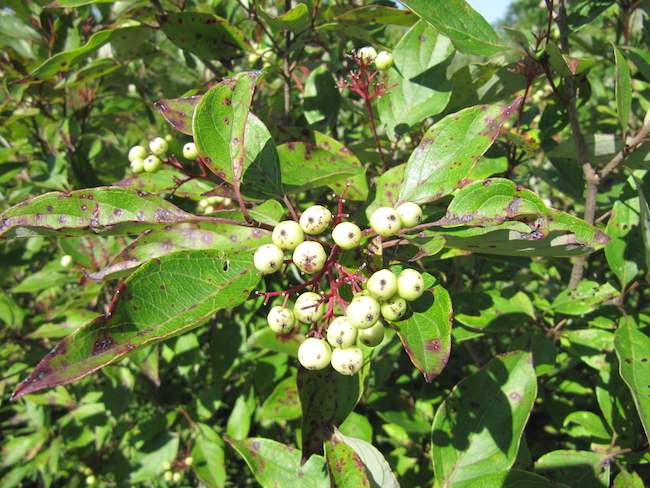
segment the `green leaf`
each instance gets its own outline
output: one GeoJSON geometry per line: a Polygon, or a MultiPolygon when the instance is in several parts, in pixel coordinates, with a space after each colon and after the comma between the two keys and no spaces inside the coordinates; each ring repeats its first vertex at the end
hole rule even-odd
{"type": "Polygon", "coordinates": [[[164,462],[170,462],[176,458],[179,448],[180,437],[169,432],[164,432],[143,445],[140,450],[136,453],[134,465],[138,467],[129,474],[129,482],[135,484],[160,475],[163,471],[162,466],[164,462]]]}
{"type": "Polygon", "coordinates": [[[293,32],[297,32],[308,26],[311,20],[308,8],[304,3],[300,3],[294,7],[291,8],[281,15],[273,17],[261,8],[257,9],[261,18],[271,27],[276,30],[289,30],[293,32]]]}
{"type": "Polygon", "coordinates": [[[612,45],[614,51],[616,67],[616,81],[615,90],[617,106],[617,113],[622,132],[622,134],[626,134],[630,115],[632,96],[632,91],[630,70],[626,59],[620,50],[616,46],[612,45]]]}
{"type": "Polygon", "coordinates": [[[419,145],[409,158],[404,174],[404,179],[398,195],[398,203],[409,201],[424,203],[436,200],[471,182],[468,178],[481,157],[493,143],[498,135],[501,127],[523,100],[520,96],[513,102],[505,106],[475,106],[447,116],[432,126],[426,133],[419,145]]]}
{"type": "Polygon", "coordinates": [[[564,420],[563,426],[568,427],[567,432],[573,437],[588,437],[593,438],[592,442],[605,443],[611,442],[612,434],[601,417],[592,412],[586,411],[576,411],[570,413],[564,420]]]}
{"type": "Polygon", "coordinates": [[[247,341],[248,346],[253,347],[257,347],[271,350],[276,352],[290,355],[297,358],[297,352],[300,345],[304,339],[304,336],[300,334],[294,334],[290,335],[284,334],[278,334],[266,327],[257,331],[250,336],[247,341]]]}
{"type": "Polygon", "coordinates": [[[609,353],[613,352],[614,346],[614,336],[612,332],[600,329],[579,329],[575,330],[565,331],[560,338],[563,346],[573,354],[578,357],[587,364],[597,370],[610,370],[611,366],[607,357],[609,353]]]}
{"type": "Polygon", "coordinates": [[[370,488],[371,484],[363,463],[357,453],[338,436],[338,432],[336,429],[334,433],[325,443],[325,457],[330,479],[330,486],[333,488],[370,488]]]}
{"type": "Polygon", "coordinates": [[[192,96],[173,99],[167,99],[159,100],[154,103],[153,108],[159,110],[165,119],[177,130],[188,135],[193,135],[192,121],[195,109],[203,97],[203,95],[192,96]]]}
{"type": "Polygon", "coordinates": [[[302,412],[296,381],[294,377],[289,377],[277,384],[273,391],[265,401],[259,414],[260,420],[271,419],[289,420],[299,418],[302,412]]]}
{"type": "Polygon", "coordinates": [[[596,309],[598,305],[619,295],[618,291],[608,283],[600,285],[595,282],[584,280],[578,284],[577,289],[565,289],[554,299],[551,305],[552,309],[557,313],[562,313],[570,315],[584,315],[596,309]]]}
{"type": "Polygon", "coordinates": [[[431,455],[434,463],[436,479],[441,486],[449,486],[483,476],[487,473],[509,469],[515,463],[522,433],[535,402],[537,391],[537,382],[531,352],[517,351],[495,357],[483,368],[458,383],[437,411],[433,423],[431,455]]]}
{"type": "Polygon", "coordinates": [[[315,147],[308,143],[296,142],[290,142],[277,147],[282,169],[282,180],[287,194],[295,193],[333,184],[352,177],[365,173],[365,169],[359,165],[355,165],[323,148],[315,147]]]}
{"type": "Polygon", "coordinates": [[[564,37],[577,30],[583,26],[588,24],[610,7],[616,3],[616,0],[583,0],[574,6],[569,10],[566,22],[562,27],[561,36],[564,37]]]}
{"type": "Polygon", "coordinates": [[[650,440],[650,338],[638,329],[630,318],[622,320],[615,334],[614,342],[616,353],[619,359],[620,375],[631,390],[635,405],[640,418],[647,438],[650,440]]]}
{"type": "Polygon", "coordinates": [[[197,431],[193,437],[194,443],[191,454],[194,459],[194,467],[197,477],[204,483],[210,487],[224,487],[226,482],[227,475],[226,472],[224,443],[220,436],[208,425],[198,422],[195,425],[197,431]]]}
{"type": "Polygon", "coordinates": [[[444,368],[447,364],[451,349],[451,331],[453,316],[451,300],[448,291],[440,285],[435,285],[431,292],[427,292],[417,300],[410,303],[413,314],[405,320],[391,324],[396,328],[405,349],[414,365],[422,372],[426,381],[431,382],[444,368]]]}
{"type": "Polygon", "coordinates": [[[318,131],[314,131],[313,135],[316,147],[324,149],[333,154],[338,162],[339,159],[344,163],[361,168],[360,173],[354,176],[332,184],[328,185],[333,191],[340,195],[344,193],[346,200],[365,201],[368,195],[368,184],[364,168],[359,159],[354,153],[340,142],[318,131]]]}
{"type": "Polygon", "coordinates": [[[335,431],[335,437],[353,449],[364,466],[367,475],[371,482],[370,486],[386,488],[399,488],[399,484],[391,469],[391,467],[380,451],[374,446],[371,443],[358,438],[344,435],[337,429],[335,431]]]}
{"type": "Polygon", "coordinates": [[[406,33],[394,50],[395,65],[388,73],[388,77],[385,82],[386,86],[397,85],[390,89],[389,94],[380,98],[377,104],[377,108],[381,121],[386,127],[390,139],[399,139],[412,128],[430,116],[436,115],[444,110],[451,96],[452,83],[447,74],[454,52],[451,42],[423,20],[406,33]]]}
{"type": "Polygon", "coordinates": [[[553,482],[539,475],[526,471],[515,469],[506,470],[491,472],[473,479],[465,483],[455,483],[451,486],[455,488],[550,488],[568,488],[567,486],[559,483],[553,482]]]}
{"type": "Polygon", "coordinates": [[[641,233],[643,238],[644,248],[644,252],[646,269],[650,270],[650,210],[648,207],[648,203],[644,191],[642,181],[634,175],[632,175],[637,191],[639,202],[641,233]]]}
{"type": "Polygon", "coordinates": [[[609,486],[610,462],[605,462],[605,454],[600,454],[593,452],[584,451],[556,450],[542,455],[535,464],[535,472],[544,476],[552,481],[566,484],[574,488],[605,488],[609,486]]]}
{"type": "Polygon", "coordinates": [[[376,5],[371,5],[353,9],[337,17],[336,20],[358,22],[359,24],[366,25],[369,23],[374,23],[398,25],[404,27],[409,27],[416,23],[419,19],[413,12],[407,10],[376,5]]]}
{"type": "Polygon", "coordinates": [[[337,87],[337,83],[327,66],[324,64],[310,72],[305,83],[304,94],[304,115],[308,122],[312,126],[319,125],[336,127],[337,116],[340,108],[341,96],[337,87]]]}
{"type": "Polygon", "coordinates": [[[306,462],[301,463],[302,454],[300,450],[294,448],[269,439],[261,438],[251,438],[240,441],[226,438],[225,440],[243,457],[260,485],[264,488],[274,488],[278,486],[301,488],[329,488],[330,486],[324,459],[320,456],[311,456],[306,462]]]}
{"type": "Polygon", "coordinates": [[[644,488],[645,486],[643,481],[641,477],[635,472],[621,471],[616,477],[613,482],[610,488],[644,488]]]}
{"type": "Polygon", "coordinates": [[[32,198],[10,208],[0,215],[0,239],[30,237],[39,235],[52,236],[113,235],[134,235],[151,228],[162,227],[174,223],[193,221],[196,217],[183,211],[174,205],[155,195],[139,190],[115,187],[101,187],[64,193],[52,192],[32,198]]]}
{"type": "Polygon", "coordinates": [[[134,349],[172,337],[193,329],[204,323],[218,310],[239,305],[245,300],[261,279],[253,270],[252,254],[228,254],[212,251],[193,251],[177,253],[150,261],[133,274],[117,291],[107,315],[93,320],[63,340],[45,357],[16,389],[12,398],[17,398],[44,388],[69,383],[89,374],[123,357],[134,349]]]}
{"type": "Polygon", "coordinates": [[[244,34],[226,20],[210,13],[190,12],[178,12],[163,15],[159,17],[160,26],[167,37],[177,46],[194,54],[204,60],[218,59],[223,61],[232,59],[241,56],[247,48],[244,34]]]}
{"type": "Polygon", "coordinates": [[[243,195],[253,198],[283,197],[282,186],[278,156],[269,131],[263,123],[249,111],[256,82],[262,72],[242,72],[235,77],[222,81],[205,94],[195,109],[193,120],[193,131],[198,150],[205,157],[209,168],[219,177],[241,189],[243,195]]]}
{"type": "Polygon", "coordinates": [[[494,30],[487,21],[463,0],[403,0],[403,4],[418,15],[451,40],[458,51],[469,54],[488,56],[512,49],[503,44],[494,30]]]}

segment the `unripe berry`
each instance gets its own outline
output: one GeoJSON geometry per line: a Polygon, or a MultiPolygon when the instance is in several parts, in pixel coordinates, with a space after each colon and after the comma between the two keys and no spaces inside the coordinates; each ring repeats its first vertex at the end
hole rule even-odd
{"type": "Polygon", "coordinates": [[[320,243],[313,241],[306,241],[299,244],[295,249],[293,253],[293,262],[299,269],[306,273],[315,273],[323,269],[324,266],[327,259],[327,256],[323,247],[320,243]]]}
{"type": "Polygon", "coordinates": [[[400,216],[403,228],[410,228],[414,227],[419,224],[422,218],[422,210],[419,205],[413,202],[405,202],[397,207],[396,210],[400,216]]]}
{"type": "Polygon", "coordinates": [[[347,307],[346,312],[346,318],[351,325],[359,329],[365,329],[373,326],[379,318],[380,314],[380,307],[379,303],[375,298],[368,296],[354,297],[347,307]]]}
{"type": "Polygon", "coordinates": [[[178,483],[182,480],[182,473],[179,471],[177,471],[173,473],[172,480],[173,482],[178,483]]]}
{"type": "Polygon", "coordinates": [[[331,366],[338,372],[345,375],[353,375],[361,369],[363,365],[363,350],[358,347],[355,346],[343,349],[335,349],[331,355],[331,366]]]}
{"type": "Polygon", "coordinates": [[[168,470],[169,471],[165,471],[163,475],[164,480],[168,482],[171,482],[173,477],[173,473],[172,472],[168,470]]]}
{"type": "Polygon", "coordinates": [[[335,348],[343,349],[351,346],[355,344],[358,333],[358,329],[352,326],[345,317],[337,317],[329,324],[326,337],[328,342],[335,348]]]}
{"type": "Polygon", "coordinates": [[[321,319],[325,313],[325,305],[322,301],[322,297],[316,293],[312,292],[305,292],[298,297],[294,306],[294,315],[301,323],[311,324],[321,319]]]}
{"type": "Polygon", "coordinates": [[[406,268],[400,274],[398,278],[398,294],[406,300],[411,301],[415,300],[423,294],[425,290],[423,277],[417,270],[406,268]]]}
{"type": "Polygon", "coordinates": [[[193,457],[189,456],[185,458],[184,463],[188,467],[193,465],[193,457]]]}
{"type": "Polygon", "coordinates": [[[183,154],[184,158],[191,160],[196,160],[199,156],[199,154],[195,143],[191,142],[190,143],[186,143],[183,148],[183,154]]]}
{"type": "Polygon", "coordinates": [[[370,46],[366,46],[361,48],[357,52],[357,56],[367,64],[371,63],[376,57],[377,53],[374,47],[370,46]]]}
{"type": "Polygon", "coordinates": [[[381,315],[387,320],[391,321],[395,321],[399,320],[403,317],[407,310],[407,304],[405,299],[397,294],[395,294],[390,298],[382,303],[380,307],[381,315]]]}
{"type": "Polygon", "coordinates": [[[397,234],[401,229],[402,224],[400,216],[395,209],[388,207],[380,207],[374,211],[369,220],[371,226],[374,232],[383,237],[389,237],[397,234]]]}
{"type": "Polygon", "coordinates": [[[89,475],[91,476],[87,476],[85,480],[86,484],[86,485],[90,486],[95,484],[96,482],[97,481],[95,476],[93,475],[89,475]]]}
{"type": "Polygon", "coordinates": [[[128,160],[131,162],[135,160],[136,159],[143,159],[147,157],[148,153],[148,152],[143,146],[137,145],[132,147],[129,151],[128,156],[128,160]]]}
{"type": "Polygon", "coordinates": [[[130,167],[133,172],[137,174],[142,173],[145,171],[144,163],[144,159],[140,158],[137,158],[130,162],[130,167]]]}
{"type": "Polygon", "coordinates": [[[332,238],[338,246],[345,250],[349,250],[359,246],[361,239],[361,230],[357,225],[351,222],[342,222],[336,226],[332,232],[332,238]]]}
{"type": "Polygon", "coordinates": [[[296,221],[281,221],[274,229],[272,235],[273,243],[279,247],[286,250],[294,250],[298,245],[304,241],[304,232],[301,226],[296,221]]]}
{"type": "Polygon", "coordinates": [[[62,255],[60,262],[61,266],[65,267],[69,267],[73,262],[74,261],[72,256],[68,255],[64,255],[63,257],[62,255]]]}
{"type": "Polygon", "coordinates": [[[172,469],[172,463],[169,461],[164,461],[162,465],[163,470],[168,471],[172,469]]]}
{"type": "Polygon", "coordinates": [[[309,337],[300,346],[298,350],[298,358],[303,367],[310,370],[319,370],[323,369],[330,364],[332,351],[329,344],[324,340],[313,337],[309,337]]]}
{"type": "Polygon", "coordinates": [[[391,270],[387,269],[383,269],[376,272],[369,278],[366,288],[371,295],[379,300],[387,300],[395,294],[397,290],[397,278],[391,270]]]}
{"type": "Polygon", "coordinates": [[[387,71],[392,67],[394,63],[394,59],[393,55],[389,52],[385,51],[380,51],[377,55],[374,60],[375,67],[379,70],[383,71],[387,71]]]}
{"type": "Polygon", "coordinates": [[[255,252],[254,257],[254,265],[256,269],[264,274],[272,274],[280,269],[284,260],[284,254],[282,250],[274,244],[261,245],[255,252]]]}
{"type": "Polygon", "coordinates": [[[385,333],[385,328],[382,322],[378,320],[371,328],[359,330],[358,337],[361,343],[369,347],[375,347],[383,341],[385,333]]]}
{"type": "Polygon", "coordinates": [[[166,153],[169,147],[168,143],[165,139],[160,137],[156,137],[156,138],[149,142],[149,147],[151,151],[154,155],[158,156],[162,155],[166,153]]]}
{"type": "Polygon", "coordinates": [[[154,173],[158,172],[162,164],[161,160],[155,155],[150,155],[145,159],[143,163],[144,171],[148,173],[154,173]]]}
{"type": "Polygon", "coordinates": [[[300,225],[305,233],[312,235],[318,234],[327,229],[331,220],[332,216],[331,212],[325,207],[319,205],[315,205],[306,209],[300,217],[300,225]]]}
{"type": "Polygon", "coordinates": [[[279,306],[274,306],[267,316],[267,320],[270,327],[275,333],[288,333],[292,332],[296,324],[296,320],[293,311],[287,308],[279,306]]]}

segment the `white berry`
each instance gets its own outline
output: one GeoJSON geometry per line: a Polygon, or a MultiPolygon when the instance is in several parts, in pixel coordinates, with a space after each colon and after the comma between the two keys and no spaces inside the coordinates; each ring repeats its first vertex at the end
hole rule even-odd
{"type": "Polygon", "coordinates": [[[422,218],[422,210],[419,205],[413,202],[405,202],[397,207],[396,210],[400,216],[403,228],[410,228],[414,227],[419,224],[422,218]]]}
{"type": "Polygon", "coordinates": [[[359,347],[355,346],[343,349],[335,349],[331,354],[331,366],[338,372],[345,375],[353,375],[361,369],[363,365],[363,350],[359,347]]]}
{"type": "Polygon", "coordinates": [[[199,156],[199,154],[195,143],[191,142],[190,143],[186,143],[183,148],[183,154],[184,158],[191,160],[196,160],[199,156]]]}
{"type": "Polygon", "coordinates": [[[269,325],[272,330],[277,333],[288,333],[292,332],[296,324],[296,320],[293,311],[287,308],[279,306],[274,306],[269,312],[267,319],[269,325]]]}
{"type": "Polygon", "coordinates": [[[357,52],[357,56],[367,64],[373,61],[377,57],[377,53],[374,47],[370,46],[366,46],[361,48],[357,52]]]}
{"type": "Polygon", "coordinates": [[[322,301],[322,297],[316,293],[312,292],[305,292],[298,297],[294,306],[294,315],[301,323],[311,324],[321,319],[325,313],[325,305],[322,301]]]}
{"type": "Polygon", "coordinates": [[[371,226],[374,232],[383,237],[389,237],[397,234],[401,229],[402,224],[401,219],[396,210],[390,207],[380,207],[374,211],[369,220],[371,226]]]}
{"type": "Polygon", "coordinates": [[[132,147],[129,151],[128,156],[128,160],[131,162],[135,160],[136,159],[143,159],[143,160],[148,156],[148,152],[143,146],[137,145],[132,147]]]}
{"type": "Polygon", "coordinates": [[[293,262],[303,272],[311,274],[322,270],[327,259],[327,256],[323,247],[319,242],[311,241],[306,241],[298,244],[293,253],[293,262]]]}
{"type": "Polygon", "coordinates": [[[327,229],[331,220],[332,216],[331,212],[325,207],[319,205],[315,205],[306,209],[300,217],[300,225],[305,233],[312,235],[319,234],[327,229]]]}
{"type": "Polygon", "coordinates": [[[294,221],[282,221],[274,229],[272,235],[273,243],[279,247],[286,250],[294,250],[298,245],[304,241],[304,232],[300,224],[294,221]]]}
{"type": "Polygon", "coordinates": [[[168,143],[165,139],[160,137],[157,137],[150,142],[149,147],[151,151],[154,155],[158,156],[162,155],[166,153],[169,147],[168,143]]]}
{"type": "Polygon", "coordinates": [[[370,296],[360,296],[352,299],[346,310],[346,316],[349,323],[353,326],[359,329],[365,329],[371,327],[376,323],[380,315],[380,306],[378,301],[374,298],[370,296]]]}
{"type": "Polygon", "coordinates": [[[144,171],[148,173],[157,173],[160,168],[162,164],[161,160],[155,155],[150,155],[145,159],[143,163],[144,171]]]}
{"type": "Polygon", "coordinates": [[[254,254],[254,265],[256,269],[264,274],[272,274],[279,270],[282,266],[284,259],[284,255],[283,250],[274,244],[267,244],[259,247],[254,254]]]}
{"type": "Polygon", "coordinates": [[[407,310],[407,304],[405,299],[397,294],[395,294],[390,298],[382,303],[380,307],[381,315],[387,320],[391,321],[395,321],[399,320],[403,317],[407,310]]]}
{"type": "Polygon", "coordinates": [[[144,164],[144,159],[140,158],[135,158],[137,159],[132,160],[130,164],[130,167],[133,172],[137,174],[142,173],[145,171],[144,164]]]}
{"type": "Polygon", "coordinates": [[[423,277],[419,272],[413,269],[407,268],[401,272],[398,278],[398,294],[406,300],[411,301],[415,300],[423,294],[425,290],[423,277]]]}
{"type": "Polygon", "coordinates": [[[342,222],[336,226],[332,232],[332,238],[338,246],[345,250],[349,250],[358,247],[360,243],[362,234],[360,228],[355,224],[351,222],[342,222]]]}
{"type": "Polygon", "coordinates": [[[369,278],[366,288],[371,295],[379,300],[386,300],[393,296],[397,291],[397,278],[391,270],[387,269],[383,269],[376,272],[369,278]]]}
{"type": "Polygon", "coordinates": [[[329,325],[327,331],[327,340],[333,347],[342,349],[354,345],[358,334],[358,329],[352,326],[345,317],[336,317],[329,325]]]}
{"type": "Polygon", "coordinates": [[[385,328],[382,322],[378,320],[371,328],[359,330],[358,337],[360,342],[365,345],[369,347],[375,347],[383,341],[385,333],[385,328]]]}
{"type": "Polygon", "coordinates": [[[322,370],[330,364],[332,351],[330,345],[324,340],[313,337],[309,337],[300,346],[298,350],[298,358],[303,367],[310,370],[322,370]]]}

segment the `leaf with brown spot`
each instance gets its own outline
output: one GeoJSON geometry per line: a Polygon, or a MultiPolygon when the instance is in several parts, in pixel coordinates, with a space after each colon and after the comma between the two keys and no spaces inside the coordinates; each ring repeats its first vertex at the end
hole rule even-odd
{"type": "Polygon", "coordinates": [[[330,486],[333,488],[357,488],[371,487],[370,481],[365,469],[364,465],[357,453],[349,446],[337,435],[333,435],[325,442],[325,456],[330,479],[330,486]]]}
{"type": "Polygon", "coordinates": [[[194,113],[196,107],[204,95],[197,95],[193,96],[173,99],[166,99],[155,101],[153,108],[159,110],[165,119],[176,129],[184,134],[193,135],[192,120],[194,113]]]}

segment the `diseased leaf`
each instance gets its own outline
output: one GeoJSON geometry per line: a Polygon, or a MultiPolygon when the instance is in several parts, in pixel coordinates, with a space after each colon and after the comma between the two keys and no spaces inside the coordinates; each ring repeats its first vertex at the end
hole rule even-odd
{"type": "Polygon", "coordinates": [[[509,46],[503,44],[494,30],[486,20],[463,0],[405,0],[401,2],[451,40],[458,51],[469,54],[488,56],[510,50],[509,46]]]}
{"type": "Polygon", "coordinates": [[[159,100],[154,103],[153,108],[159,110],[165,119],[177,130],[188,135],[193,135],[192,120],[196,107],[202,99],[203,95],[194,95],[196,96],[185,97],[173,99],[159,100]]]}
{"type": "Polygon", "coordinates": [[[238,305],[245,301],[261,278],[253,270],[251,253],[240,254],[211,251],[192,251],[175,253],[146,263],[119,287],[110,306],[108,315],[95,319],[64,339],[45,357],[16,389],[13,395],[14,399],[47,387],[67,384],[91,373],[123,357],[133,350],[180,334],[197,327],[207,321],[217,310],[238,305]]]}
{"type": "Polygon", "coordinates": [[[437,481],[441,487],[453,486],[495,472],[509,469],[515,463],[521,437],[537,395],[537,383],[531,352],[517,351],[496,356],[483,368],[459,382],[436,412],[433,423],[431,452],[437,481]]]}
{"type": "Polygon", "coordinates": [[[600,285],[595,282],[584,280],[578,284],[577,289],[566,289],[559,294],[553,301],[551,305],[552,309],[556,312],[571,315],[582,315],[595,310],[598,305],[607,300],[611,300],[620,294],[614,287],[607,283],[600,285]]]}
{"type": "Polygon", "coordinates": [[[422,203],[434,201],[470,183],[469,177],[480,158],[495,141],[501,127],[522,101],[522,97],[518,97],[514,102],[505,106],[477,106],[465,109],[444,118],[429,129],[420,143],[408,160],[404,174],[404,179],[398,195],[398,204],[407,201],[422,203]]]}
{"type": "Polygon", "coordinates": [[[277,419],[286,420],[299,418],[302,412],[299,395],[295,378],[288,377],[277,385],[261,407],[260,420],[271,419],[277,419]]]}
{"type": "Polygon", "coordinates": [[[55,236],[108,235],[133,235],[157,227],[163,227],[172,223],[189,222],[198,219],[193,215],[185,212],[167,201],[147,192],[128,188],[108,187],[102,187],[73,191],[68,193],[56,192],[47,193],[25,201],[10,208],[0,215],[0,239],[29,237],[38,235],[55,236]]]}
{"type": "Polygon", "coordinates": [[[368,194],[368,185],[365,170],[358,157],[349,149],[340,142],[318,131],[313,132],[316,147],[324,149],[334,155],[337,161],[339,160],[351,166],[362,168],[360,173],[354,176],[332,184],[328,185],[332,190],[338,194],[344,194],[346,200],[365,201],[368,194]]]}
{"type": "Polygon", "coordinates": [[[189,198],[197,201],[203,198],[204,194],[210,193],[210,195],[217,194],[226,198],[236,198],[235,192],[231,185],[224,182],[218,184],[214,182],[203,179],[193,178],[191,179],[179,171],[172,169],[168,166],[164,166],[157,173],[142,173],[133,175],[114,183],[114,186],[132,188],[152,193],[171,193],[182,198],[189,198]]]}
{"type": "Polygon", "coordinates": [[[399,488],[399,484],[391,469],[390,465],[379,450],[369,442],[363,440],[358,438],[344,435],[335,428],[335,437],[340,440],[353,449],[363,464],[368,477],[371,482],[371,486],[386,488],[399,488]]]}
{"type": "Polygon", "coordinates": [[[435,285],[431,293],[427,292],[417,300],[409,303],[414,313],[405,320],[393,324],[412,362],[423,374],[426,381],[431,382],[446,366],[451,350],[451,331],[453,316],[451,300],[448,291],[440,285],[435,285]]]}
{"type": "Polygon", "coordinates": [[[338,436],[338,432],[336,429],[335,432],[325,443],[325,457],[330,480],[330,486],[334,488],[370,488],[371,485],[363,463],[357,453],[338,436]]]}

